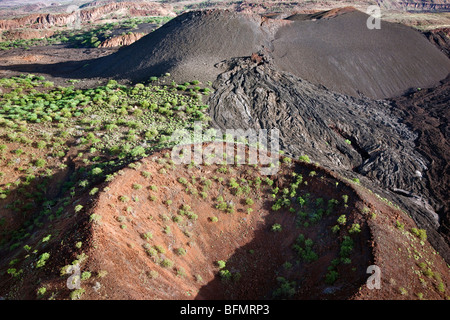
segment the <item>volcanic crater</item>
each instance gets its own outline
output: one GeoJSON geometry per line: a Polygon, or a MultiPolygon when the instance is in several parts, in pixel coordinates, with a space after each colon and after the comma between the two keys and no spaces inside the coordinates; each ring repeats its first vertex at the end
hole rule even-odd
{"type": "MultiPolygon", "coordinates": [[[[394,279],[397,286],[423,291],[418,276],[414,277],[410,267],[416,265],[399,250],[390,251],[396,246],[400,248],[416,247],[419,240],[394,227],[396,221],[401,221],[408,228],[415,225],[408,215],[369,190],[315,164],[295,160],[282,156],[273,158],[280,162],[275,175],[261,175],[261,167],[244,163],[228,166],[211,160],[212,164],[174,164],[171,160],[171,150],[165,150],[143,159],[117,172],[113,180],[100,186],[100,191],[95,198],[83,197],[78,202],[86,206],[81,213],[66,213],[71,222],[62,236],[64,243],[54,254],[59,262],[52,266],[55,270],[64,269],[64,263],[71,264],[71,257],[80,264],[82,272],[87,271],[97,276],[83,281],[83,288],[90,288],[82,298],[93,299],[342,299],[366,299],[395,296],[394,292],[367,289],[365,284],[370,275],[367,271],[368,266],[376,264],[383,268],[382,287],[394,279]],[[404,271],[413,277],[395,275],[400,267],[391,258],[393,254],[405,259],[404,271]],[[395,235],[397,243],[386,246],[384,242],[395,235]],[[79,248],[73,243],[83,243],[79,248]]],[[[43,285],[63,295],[70,292],[61,281],[50,272],[41,279],[43,285]]],[[[427,243],[418,248],[423,259],[432,258],[434,249],[427,243]]],[[[446,263],[440,258],[434,258],[433,270],[445,273],[446,263]]],[[[430,298],[439,298],[439,294],[430,286],[425,295],[430,298]]],[[[221,150],[220,143],[215,143],[213,147],[221,150]]],[[[65,280],[70,276],[60,272],[65,280]]],[[[217,160],[223,155],[217,152],[217,160]]],[[[203,146],[211,148],[211,143],[203,146]]]]}
{"type": "MultiPolygon", "coordinates": [[[[182,14],[150,34],[119,50],[91,51],[100,58],[89,59],[90,50],[83,51],[83,60],[43,64],[10,64],[0,67],[8,72],[36,72],[64,80],[73,79],[82,80],[77,90],[94,82],[108,82],[108,97],[97,97],[83,106],[97,107],[119,92],[125,95],[115,80],[135,86],[129,91],[140,92],[148,79],[159,86],[146,97],[182,89],[202,103],[196,114],[208,106],[207,122],[215,129],[279,129],[281,150],[272,165],[279,169],[275,174],[263,175],[259,164],[224,164],[223,153],[218,154],[219,162],[207,157],[201,164],[191,163],[177,164],[169,149],[137,153],[104,179],[96,178],[90,193],[81,187],[59,202],[70,203],[56,221],[53,214],[45,218],[45,225],[55,231],[51,242],[47,229],[34,230],[26,247],[38,247],[46,252],[41,255],[11,245],[0,250],[11,262],[2,265],[2,275],[8,280],[0,284],[0,293],[10,298],[35,298],[37,284],[62,299],[236,299],[407,299],[413,297],[439,299],[448,298],[448,265],[450,261],[448,211],[448,169],[444,160],[448,150],[448,79],[450,59],[419,31],[399,24],[383,22],[380,31],[366,28],[367,15],[351,7],[313,14],[258,15],[220,10],[193,11],[182,14]],[[381,290],[371,290],[367,285],[367,268],[374,265],[382,269],[381,290]],[[68,283],[74,279],[69,271],[74,265],[81,268],[82,291],[72,290],[68,283]],[[23,278],[9,277],[20,269],[28,275],[23,278]],[[45,269],[36,270],[44,262],[45,269]]],[[[70,140],[69,151],[64,157],[68,164],[56,175],[49,177],[52,186],[47,194],[57,197],[63,193],[61,186],[79,173],[85,178],[88,160],[75,148],[85,137],[70,140]]],[[[179,96],[159,106],[139,101],[116,108],[131,118],[161,109],[168,122],[169,115],[194,113],[179,96]]],[[[23,231],[32,225],[33,215],[26,221],[25,216],[12,218],[14,226],[23,231]]],[[[125,139],[136,139],[138,124],[132,123],[125,139]]],[[[155,136],[146,132],[142,143],[147,147],[155,136]]],[[[112,160],[122,150],[112,150],[104,161],[112,160]]],[[[222,142],[191,145],[217,148],[222,142]]],[[[107,123],[110,132],[119,131],[117,123],[107,123]]],[[[57,210],[49,203],[45,215],[57,210]]],[[[97,122],[95,115],[81,124],[97,122]]],[[[256,146],[245,146],[245,153],[250,152],[256,146]]],[[[157,129],[169,134],[173,128],[157,129]]],[[[13,232],[6,234],[14,240],[17,234],[13,232]]]]}

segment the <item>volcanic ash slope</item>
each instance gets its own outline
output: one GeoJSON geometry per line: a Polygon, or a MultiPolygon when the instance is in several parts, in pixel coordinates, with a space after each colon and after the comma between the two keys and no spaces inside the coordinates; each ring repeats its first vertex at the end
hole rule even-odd
{"type": "Polygon", "coordinates": [[[278,69],[289,72],[303,79],[325,86],[331,90],[355,96],[362,94],[377,99],[399,95],[412,88],[433,86],[446,77],[450,71],[450,60],[434,46],[420,33],[409,27],[383,21],[380,29],[369,30],[366,24],[369,16],[354,9],[346,8],[327,15],[317,16],[314,20],[275,19],[249,14],[242,14],[219,10],[188,12],[177,17],[159,29],[131,45],[114,54],[96,61],[90,65],[90,70],[83,71],[83,76],[115,77],[140,81],[169,72],[178,83],[195,80],[214,81],[223,70],[215,67],[216,63],[233,58],[249,56],[253,53],[261,51],[274,58],[274,64],[278,69]]]}

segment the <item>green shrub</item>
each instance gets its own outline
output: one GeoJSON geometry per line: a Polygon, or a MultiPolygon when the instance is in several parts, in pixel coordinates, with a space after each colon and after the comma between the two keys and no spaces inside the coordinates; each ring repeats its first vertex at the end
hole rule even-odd
{"type": "Polygon", "coordinates": [[[223,269],[219,271],[219,275],[222,279],[223,280],[228,280],[232,278],[232,274],[229,270],[223,269]]]}
{"type": "Polygon", "coordinates": [[[338,272],[334,270],[331,270],[326,274],[325,279],[325,283],[331,285],[333,285],[335,283],[339,276],[339,274],[338,272]]]}
{"type": "Polygon", "coordinates": [[[310,163],[311,161],[309,157],[310,156],[304,155],[300,156],[299,159],[300,161],[310,163]]]}
{"type": "Polygon", "coordinates": [[[151,177],[151,173],[147,171],[142,171],[141,174],[143,177],[147,178],[151,177]]]}
{"type": "Polygon", "coordinates": [[[93,168],[91,172],[93,176],[94,175],[98,175],[102,174],[103,170],[101,168],[95,167],[97,168],[93,168]]]}
{"type": "Polygon", "coordinates": [[[353,249],[353,240],[348,236],[344,236],[343,239],[342,244],[341,242],[340,255],[342,257],[348,257],[353,249]]]}
{"type": "Polygon", "coordinates": [[[45,167],[47,162],[43,159],[37,159],[35,162],[35,166],[39,168],[45,167]]]}
{"type": "Polygon", "coordinates": [[[346,217],[345,215],[341,215],[337,220],[338,224],[343,225],[347,224],[346,223],[346,217]]]}
{"type": "Polygon", "coordinates": [[[152,239],[153,237],[153,236],[152,232],[148,231],[150,232],[147,232],[143,234],[142,233],[142,238],[146,240],[152,239]]]}
{"type": "Polygon", "coordinates": [[[160,245],[155,245],[154,247],[159,253],[164,254],[165,254],[166,250],[160,245]]]}
{"type": "Polygon", "coordinates": [[[348,195],[342,195],[342,200],[343,198],[345,205],[347,203],[349,198],[348,195]]]}
{"type": "Polygon", "coordinates": [[[395,226],[397,226],[395,227],[401,230],[404,230],[404,224],[400,223],[397,219],[396,224],[395,226]]]}
{"type": "Polygon", "coordinates": [[[290,298],[295,295],[296,291],[295,289],[296,285],[296,281],[289,281],[282,277],[278,277],[277,280],[279,284],[279,286],[275,291],[274,289],[273,296],[275,298],[290,298]]]}
{"type": "Polygon", "coordinates": [[[76,300],[80,299],[83,294],[85,293],[85,289],[81,288],[79,289],[77,289],[71,292],[70,295],[71,300],[76,300]]]}
{"type": "Polygon", "coordinates": [[[177,248],[176,250],[176,254],[180,256],[184,256],[186,254],[186,250],[183,248],[177,248]]]}
{"type": "Polygon", "coordinates": [[[211,222],[215,222],[213,223],[218,222],[219,219],[217,218],[219,217],[213,216],[209,218],[211,222]]]}
{"type": "Polygon", "coordinates": [[[411,228],[411,233],[417,237],[422,241],[426,241],[427,237],[426,230],[424,229],[411,228]]]}
{"type": "Polygon", "coordinates": [[[282,226],[280,224],[276,223],[273,226],[272,224],[271,231],[276,232],[281,232],[282,230],[282,226]]]}
{"type": "Polygon", "coordinates": [[[50,254],[46,252],[47,253],[43,253],[39,258],[36,264],[36,268],[40,268],[44,266],[45,265],[47,260],[49,259],[50,255],[50,254]]]}
{"type": "Polygon", "coordinates": [[[120,196],[119,195],[119,200],[122,202],[128,202],[130,199],[128,196],[124,195],[120,196]]]}
{"type": "Polygon", "coordinates": [[[354,225],[353,223],[350,229],[349,228],[349,233],[352,234],[359,233],[361,232],[360,225],[356,223],[354,225]]]}
{"type": "Polygon", "coordinates": [[[169,259],[166,258],[161,261],[161,266],[165,268],[169,268],[173,266],[174,265],[173,261],[172,261],[169,259]]]}
{"type": "Polygon", "coordinates": [[[44,296],[45,292],[46,294],[47,289],[44,287],[40,287],[37,291],[37,296],[40,297],[44,296]]]}
{"type": "Polygon", "coordinates": [[[86,271],[82,273],[81,276],[81,280],[86,280],[90,279],[92,274],[90,273],[92,272],[86,271]]]}
{"type": "Polygon", "coordinates": [[[220,269],[221,269],[225,268],[226,264],[226,262],[222,260],[217,261],[216,263],[219,268],[220,269]]]}
{"type": "Polygon", "coordinates": [[[138,190],[142,189],[142,185],[135,183],[132,185],[132,187],[134,190],[138,190]]]}

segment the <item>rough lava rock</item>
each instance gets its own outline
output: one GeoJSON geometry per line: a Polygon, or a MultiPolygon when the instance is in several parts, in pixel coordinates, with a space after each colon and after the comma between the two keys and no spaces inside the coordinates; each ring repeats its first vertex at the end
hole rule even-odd
{"type": "Polygon", "coordinates": [[[237,58],[222,62],[216,66],[224,71],[213,84],[215,91],[209,99],[210,115],[214,126],[222,130],[231,129],[271,129],[276,128],[280,130],[280,148],[288,154],[297,157],[306,154],[314,161],[339,173],[348,178],[359,177],[363,185],[404,208],[409,212],[420,227],[427,230],[430,240],[440,252],[447,255],[446,260],[450,262],[448,245],[438,232],[439,218],[429,204],[430,194],[427,188],[427,179],[419,177],[417,172],[426,172],[430,162],[415,149],[416,134],[412,131],[393,114],[387,101],[353,97],[330,91],[324,87],[315,85],[286,72],[277,70],[268,57],[263,57],[264,61],[258,62],[250,58],[237,58]]]}

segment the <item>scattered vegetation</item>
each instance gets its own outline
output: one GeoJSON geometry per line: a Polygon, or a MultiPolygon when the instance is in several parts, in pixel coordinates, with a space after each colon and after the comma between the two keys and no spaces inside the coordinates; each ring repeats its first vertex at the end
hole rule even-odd
{"type": "MultiPolygon", "coordinates": [[[[196,246],[198,221],[209,221],[208,228],[221,228],[230,219],[238,217],[245,233],[245,224],[261,217],[261,204],[267,205],[275,218],[263,230],[270,239],[284,238],[286,232],[299,232],[289,251],[292,259],[283,263],[276,272],[277,286],[272,293],[272,297],[283,299],[295,297],[300,283],[294,274],[323,257],[324,252],[323,239],[335,239],[336,257],[321,276],[325,284],[332,285],[344,277],[340,268],[355,267],[353,254],[365,221],[356,219],[348,208],[355,201],[346,194],[320,194],[315,192],[318,182],[331,185],[333,190],[341,190],[338,182],[331,180],[305,155],[299,158],[303,162],[301,172],[294,169],[300,164],[287,157],[281,157],[282,175],[262,177],[256,174],[258,166],[229,166],[221,164],[209,169],[212,174],[208,176],[194,164],[186,164],[181,175],[176,176],[175,166],[168,153],[152,162],[156,169],[149,169],[139,160],[175,143],[168,138],[177,129],[192,130],[199,119],[207,126],[209,120],[200,96],[191,94],[203,92],[194,81],[181,85],[165,85],[163,80],[155,78],[148,83],[125,86],[111,80],[108,84],[91,89],[76,89],[72,86],[60,87],[39,76],[24,75],[0,80],[0,131],[1,135],[0,154],[3,169],[8,174],[0,174],[0,200],[7,211],[23,218],[23,225],[17,230],[8,229],[8,220],[0,217],[1,251],[17,253],[18,259],[8,264],[7,274],[12,280],[21,279],[27,270],[21,262],[32,258],[33,269],[44,272],[54,261],[52,248],[63,240],[52,227],[67,218],[88,213],[89,227],[100,228],[107,218],[89,212],[90,201],[99,195],[109,194],[103,182],[110,182],[125,173],[126,167],[136,171],[138,178],[118,193],[112,195],[111,211],[117,221],[114,227],[122,235],[136,234],[141,238],[138,247],[143,255],[154,263],[156,270],[144,271],[149,279],[158,279],[158,271],[203,283],[200,275],[188,275],[178,262],[191,256],[191,248],[196,246]],[[158,227],[150,230],[135,221],[136,213],[147,199],[152,201],[150,205],[159,207],[157,215],[145,217],[159,222],[158,227]],[[52,176],[66,169],[70,163],[68,178],[56,186],[58,197],[48,200],[44,191],[50,186],[52,176]],[[172,192],[173,185],[181,189],[184,197],[191,196],[192,202],[181,202],[172,192]],[[209,214],[197,210],[193,203],[211,201],[209,214]],[[160,185],[157,180],[162,178],[175,178],[175,184],[160,185]],[[171,239],[183,236],[184,242],[162,242],[160,238],[171,239]],[[39,234],[39,248],[32,243],[35,234],[39,234]],[[77,165],[73,166],[65,157],[73,158],[77,165]],[[285,221],[293,221],[292,226],[285,221]]],[[[220,278],[228,285],[247,279],[246,266],[237,271],[232,260],[220,260],[215,263],[220,278]]],[[[427,239],[425,230],[411,228],[409,236],[413,235],[423,242],[427,239]]],[[[427,264],[419,270],[424,279],[437,276],[427,264]]],[[[87,246],[87,242],[77,240],[69,245],[78,253],[87,246]]],[[[50,290],[40,284],[33,294],[47,298],[50,290]]],[[[88,283],[93,279],[91,271],[83,271],[79,279],[88,283]]],[[[79,289],[70,292],[70,299],[80,299],[86,291],[79,289]]],[[[445,284],[435,278],[435,289],[445,294],[445,284]]],[[[249,250],[249,257],[259,258],[260,250],[249,250]]],[[[394,226],[403,231],[406,226],[398,220],[394,226]]],[[[370,215],[370,209],[364,208],[363,215],[370,215]]],[[[87,258],[79,255],[77,263],[87,258]]]]}

